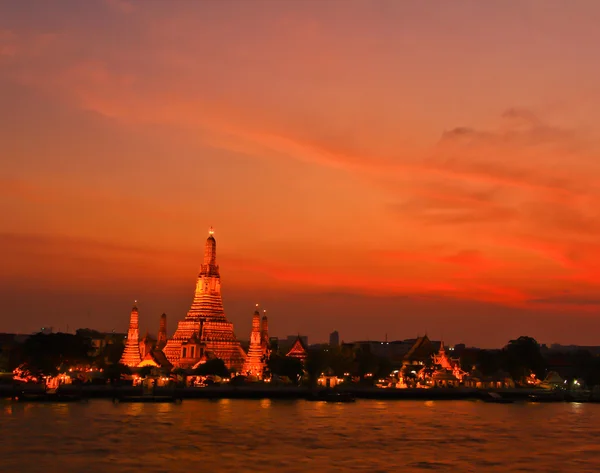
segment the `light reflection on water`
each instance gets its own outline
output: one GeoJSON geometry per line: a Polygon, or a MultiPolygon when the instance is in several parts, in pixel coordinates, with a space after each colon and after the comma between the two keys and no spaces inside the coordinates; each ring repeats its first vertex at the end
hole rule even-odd
{"type": "Polygon", "coordinates": [[[97,400],[82,404],[33,404],[4,402],[0,410],[0,471],[29,472],[173,472],[208,471],[304,472],[310,469],[324,471],[419,471],[423,470],[504,472],[509,471],[597,471],[600,467],[600,404],[527,404],[499,405],[470,401],[358,401],[353,404],[274,400],[251,400],[185,401],[181,404],[113,404],[109,401],[97,400]]]}

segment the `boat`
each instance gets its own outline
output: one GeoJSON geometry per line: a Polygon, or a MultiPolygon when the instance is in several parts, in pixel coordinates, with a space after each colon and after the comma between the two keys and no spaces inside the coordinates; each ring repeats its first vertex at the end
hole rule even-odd
{"type": "Polygon", "coordinates": [[[50,393],[23,393],[23,392],[12,396],[12,400],[20,402],[28,402],[51,403],[66,403],[87,401],[88,400],[80,395],[72,394],[50,393]]]}
{"type": "Polygon", "coordinates": [[[314,393],[307,398],[307,400],[312,401],[320,401],[336,403],[346,403],[355,402],[355,398],[349,393],[330,391],[319,391],[321,392],[314,393]]]}
{"type": "Polygon", "coordinates": [[[497,393],[493,392],[487,392],[482,398],[483,401],[489,403],[507,404],[511,404],[514,403],[514,399],[508,399],[501,396],[497,393]]]}
{"type": "Polygon", "coordinates": [[[565,393],[560,391],[551,391],[549,392],[542,392],[530,395],[528,399],[532,402],[540,403],[545,402],[565,402],[565,393]]]}
{"type": "Polygon", "coordinates": [[[182,398],[174,396],[164,396],[144,395],[139,396],[119,396],[113,398],[113,403],[117,404],[120,403],[170,403],[179,404],[182,402],[182,398]]]}

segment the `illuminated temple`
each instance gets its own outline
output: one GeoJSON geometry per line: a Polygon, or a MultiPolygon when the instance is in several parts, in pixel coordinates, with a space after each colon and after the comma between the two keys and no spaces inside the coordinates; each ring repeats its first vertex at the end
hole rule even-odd
{"type": "Polygon", "coordinates": [[[269,351],[269,345],[267,319],[266,313],[261,320],[258,309],[253,313],[252,328],[249,347],[248,351],[242,372],[247,375],[256,377],[262,379],[269,351]]]}
{"type": "Polygon", "coordinates": [[[219,358],[223,360],[228,368],[240,371],[243,367],[246,356],[235,336],[232,323],[228,322],[224,312],[221,294],[221,285],[219,267],[216,263],[216,242],[211,228],[205,246],[204,260],[197,279],[194,297],[191,307],[184,320],[179,322],[176,331],[171,339],[167,341],[164,350],[167,359],[176,367],[188,368],[193,367],[211,358],[219,358]]]}
{"type": "Polygon", "coordinates": [[[120,363],[130,367],[137,367],[141,360],[139,336],[139,315],[137,307],[134,305],[131,312],[130,321],[125,348],[121,358],[120,363]]]}

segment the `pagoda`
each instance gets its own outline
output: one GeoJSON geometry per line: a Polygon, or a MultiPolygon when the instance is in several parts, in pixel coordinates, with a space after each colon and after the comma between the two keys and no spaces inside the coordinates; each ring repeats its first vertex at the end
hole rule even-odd
{"type": "Polygon", "coordinates": [[[264,357],[268,357],[270,353],[270,343],[268,329],[268,319],[266,314],[266,310],[263,310],[263,316],[261,320],[260,331],[261,343],[261,347],[264,357]]]}
{"type": "Polygon", "coordinates": [[[211,358],[221,358],[229,369],[242,370],[245,358],[245,354],[234,334],[232,323],[228,322],[224,312],[221,294],[221,285],[219,267],[216,263],[216,243],[213,230],[211,226],[205,246],[204,260],[198,276],[192,305],[184,320],[180,321],[173,336],[165,345],[164,352],[168,360],[176,367],[189,368],[211,358]]]}
{"type": "Polygon", "coordinates": [[[130,367],[137,367],[141,360],[139,340],[139,316],[137,307],[134,305],[131,312],[130,321],[125,348],[121,358],[120,363],[130,367]]]}
{"type": "Polygon", "coordinates": [[[165,346],[167,342],[167,317],[165,313],[163,313],[160,318],[159,328],[156,346],[157,348],[162,350],[165,346]]]}
{"type": "Polygon", "coordinates": [[[450,375],[456,380],[461,381],[466,374],[466,372],[461,368],[460,359],[456,359],[448,357],[445,350],[444,345],[442,340],[437,355],[433,355],[433,364],[437,369],[433,376],[435,377],[441,375],[442,373],[450,375]]]}
{"type": "Polygon", "coordinates": [[[252,329],[249,348],[243,368],[242,372],[247,375],[257,377],[258,379],[262,379],[265,366],[265,354],[263,348],[260,313],[257,309],[253,314],[252,325],[252,329]]]}

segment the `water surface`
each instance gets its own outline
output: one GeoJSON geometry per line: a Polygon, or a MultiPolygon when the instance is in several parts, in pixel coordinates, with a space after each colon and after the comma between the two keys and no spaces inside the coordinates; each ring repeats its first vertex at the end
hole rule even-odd
{"type": "Polygon", "coordinates": [[[252,400],[186,400],[181,405],[161,404],[113,404],[107,400],[96,400],[83,404],[48,404],[0,402],[0,471],[59,473],[77,472],[251,472],[363,471],[368,472],[414,471],[475,471],[479,472],[532,471],[600,471],[600,404],[529,404],[496,405],[473,401],[385,401],[359,400],[353,404],[329,404],[320,402],[252,400]]]}

